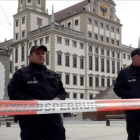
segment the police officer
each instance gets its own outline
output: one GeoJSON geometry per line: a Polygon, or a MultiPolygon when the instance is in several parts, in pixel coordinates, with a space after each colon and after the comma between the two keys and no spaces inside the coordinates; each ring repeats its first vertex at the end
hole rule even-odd
{"type": "MultiPolygon", "coordinates": [[[[117,95],[123,99],[129,99],[140,98],[140,48],[137,48],[131,52],[132,64],[125,68],[120,71],[116,80],[116,82],[114,86],[114,91],[117,95]]],[[[128,140],[139,140],[140,122],[140,110],[128,110],[130,111],[125,111],[126,115],[126,119],[127,127],[126,127],[128,135],[128,140]]]]}
{"type": "MultiPolygon", "coordinates": [[[[45,59],[45,55],[47,51],[47,50],[46,46],[40,45],[42,46],[34,46],[31,48],[29,58],[31,62],[30,62],[29,66],[23,68],[16,71],[8,86],[8,94],[10,99],[13,100],[65,100],[66,93],[62,83],[59,78],[58,74],[48,69],[44,65],[45,59]]],[[[65,129],[64,129],[60,114],[45,114],[43,115],[31,115],[19,116],[19,123],[21,131],[20,135],[22,140],[65,140],[65,129]]]]}

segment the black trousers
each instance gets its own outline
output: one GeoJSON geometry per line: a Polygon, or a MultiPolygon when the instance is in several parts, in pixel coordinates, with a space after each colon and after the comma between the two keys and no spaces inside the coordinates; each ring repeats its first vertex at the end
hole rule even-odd
{"type": "Polygon", "coordinates": [[[138,121],[139,120],[135,121],[127,121],[127,128],[126,126],[128,135],[128,140],[139,140],[140,130],[140,120],[138,121]]]}
{"type": "Polygon", "coordinates": [[[63,123],[60,115],[58,114],[49,114],[45,115],[34,115],[24,116],[20,116],[19,121],[19,123],[21,131],[20,136],[21,136],[21,140],[65,140],[65,128],[63,127],[63,123]]]}
{"type": "Polygon", "coordinates": [[[128,140],[139,140],[140,130],[140,110],[129,110],[131,111],[126,111],[126,124],[127,122],[126,128],[128,135],[128,140]]]}

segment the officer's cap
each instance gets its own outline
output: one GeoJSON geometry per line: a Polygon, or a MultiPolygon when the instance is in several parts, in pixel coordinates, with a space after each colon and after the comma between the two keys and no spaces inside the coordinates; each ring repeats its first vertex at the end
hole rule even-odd
{"type": "Polygon", "coordinates": [[[37,46],[32,46],[30,52],[30,56],[32,53],[33,52],[39,48],[42,48],[46,53],[47,51],[47,47],[43,45],[38,46],[36,45],[37,46]]]}
{"type": "Polygon", "coordinates": [[[140,55],[140,48],[137,48],[131,52],[131,58],[136,55],[140,55]]]}

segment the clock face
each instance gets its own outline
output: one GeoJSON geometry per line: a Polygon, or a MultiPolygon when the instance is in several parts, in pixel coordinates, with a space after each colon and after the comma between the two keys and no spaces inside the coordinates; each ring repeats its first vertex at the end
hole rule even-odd
{"type": "Polygon", "coordinates": [[[106,5],[102,3],[100,3],[100,15],[106,18],[108,18],[108,9],[107,5],[106,5]]]}

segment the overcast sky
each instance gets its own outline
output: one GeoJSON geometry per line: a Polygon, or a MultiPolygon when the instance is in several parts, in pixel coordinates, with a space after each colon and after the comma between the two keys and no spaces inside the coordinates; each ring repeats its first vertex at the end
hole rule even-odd
{"type": "MultiPolygon", "coordinates": [[[[131,46],[137,48],[138,46],[138,38],[140,35],[140,0],[114,0],[116,4],[116,14],[121,21],[121,24],[123,24],[122,31],[122,43],[125,45],[130,45],[131,43],[131,46]]],[[[17,13],[18,4],[18,0],[0,0],[0,40],[2,43],[5,39],[6,38],[7,40],[13,38],[13,15],[17,13]]],[[[61,10],[65,8],[84,0],[61,0],[46,0],[46,9],[50,10],[49,11],[49,14],[51,14],[52,8],[52,3],[54,6],[54,12],[60,11],[61,10]]]]}

